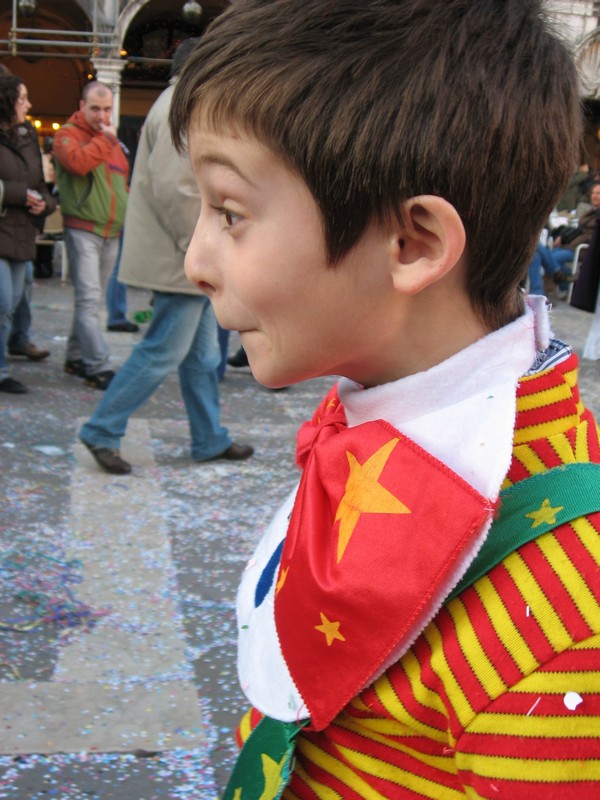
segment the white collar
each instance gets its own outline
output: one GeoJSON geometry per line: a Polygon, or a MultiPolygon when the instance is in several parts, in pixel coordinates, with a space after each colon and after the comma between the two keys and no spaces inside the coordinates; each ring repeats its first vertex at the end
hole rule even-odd
{"type": "MultiPolygon", "coordinates": [[[[550,333],[545,298],[528,298],[529,307],[521,318],[426,372],[387,385],[365,390],[347,378],[340,381],[339,390],[350,426],[382,417],[446,463],[485,496],[495,500],[510,463],[518,381],[534,362],[536,350],[547,348],[550,333]]],[[[291,721],[306,718],[307,712],[304,701],[292,679],[280,649],[274,618],[274,580],[264,601],[257,607],[255,602],[257,583],[285,534],[295,495],[294,490],[279,510],[260,542],[243,575],[237,598],[238,629],[238,669],[241,687],[251,703],[262,712],[277,719],[291,721]]],[[[487,534],[491,517],[482,528],[478,548],[487,534]]],[[[476,548],[464,556],[465,569],[475,555],[476,548]]],[[[400,655],[393,651],[387,663],[393,663],[400,655]]]]}
{"type": "Polygon", "coordinates": [[[529,296],[524,314],[512,323],[491,333],[448,359],[430,369],[387,384],[367,389],[344,377],[339,381],[339,396],[344,405],[349,426],[383,418],[449,466],[483,495],[495,499],[510,463],[516,406],[516,390],[520,378],[533,364],[537,350],[543,350],[548,346],[550,334],[548,312],[545,298],[529,296]]]}

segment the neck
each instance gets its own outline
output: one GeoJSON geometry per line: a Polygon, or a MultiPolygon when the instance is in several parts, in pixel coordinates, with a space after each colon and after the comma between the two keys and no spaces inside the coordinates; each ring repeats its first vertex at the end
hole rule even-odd
{"type": "Polygon", "coordinates": [[[468,297],[457,281],[441,281],[420,293],[404,298],[399,308],[398,315],[386,348],[381,348],[382,357],[374,369],[362,377],[349,376],[366,387],[373,387],[428,370],[466,348],[491,332],[473,309],[468,297]]]}
{"type": "Polygon", "coordinates": [[[442,313],[442,306],[434,299],[432,303],[428,299],[416,306],[409,325],[406,343],[408,352],[405,367],[406,371],[403,377],[430,369],[473,344],[488,334],[490,330],[474,312],[470,304],[463,298],[456,296],[453,304],[446,298],[447,309],[442,313]]]}

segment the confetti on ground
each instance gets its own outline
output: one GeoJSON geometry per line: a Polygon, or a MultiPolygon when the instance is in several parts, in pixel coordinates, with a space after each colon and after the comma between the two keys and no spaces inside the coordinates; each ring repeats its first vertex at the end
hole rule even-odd
{"type": "MultiPolygon", "coordinates": [[[[11,371],[31,389],[26,395],[4,399],[0,409],[0,559],[0,619],[24,622],[46,612],[49,619],[27,631],[0,630],[0,722],[3,691],[15,685],[26,687],[52,682],[68,690],[77,688],[77,675],[103,668],[107,686],[119,688],[124,705],[136,691],[185,680],[194,686],[204,738],[200,746],[174,747],[160,751],[94,752],[88,747],[90,726],[97,722],[88,703],[78,706],[82,733],[73,752],[0,755],[0,800],[217,800],[237,755],[232,733],[246,705],[236,676],[235,596],[241,573],[273,511],[295,483],[294,443],[297,427],[310,415],[332,382],[326,379],[274,393],[257,385],[247,370],[229,370],[222,385],[221,416],[236,441],[253,443],[256,456],[242,464],[193,464],[189,459],[189,423],[174,374],[132,418],[147,421],[150,437],[144,447],[152,454],[152,463],[145,462],[145,450],[135,454],[135,475],[107,480],[88,459],[87,476],[94,478],[105,515],[94,522],[99,539],[110,534],[115,549],[99,548],[71,522],[73,492],[78,490],[77,420],[89,417],[99,400],[99,394],[62,370],[72,311],[72,288],[53,279],[34,286],[35,341],[53,351],[45,363],[11,360],[11,371]],[[118,525],[110,521],[114,505],[137,495],[137,480],[149,479],[155,490],[147,501],[158,524],[166,531],[167,548],[158,545],[134,503],[118,525]],[[98,631],[109,625],[140,645],[139,658],[126,663],[124,652],[118,660],[97,646],[90,661],[89,647],[98,631]],[[144,539],[135,567],[157,575],[168,562],[169,574],[146,595],[125,555],[144,539]],[[49,621],[60,600],[91,612],[94,624],[64,625],[73,615],[49,621]],[[177,663],[170,659],[162,625],[172,623],[182,631],[182,649],[177,663]],[[117,605],[106,604],[102,582],[118,572],[117,605]],[[3,564],[9,556],[28,564],[19,584],[19,571],[3,564]],[[41,594],[31,605],[16,596],[21,589],[41,594]],[[88,596],[91,584],[99,589],[88,596]]],[[[583,342],[590,319],[569,308],[553,328],[568,341],[583,342]]],[[[600,363],[584,362],[581,371],[582,393],[597,413],[600,409],[600,363]]],[[[115,369],[126,359],[136,336],[110,334],[115,369]]],[[[149,293],[128,290],[130,312],[149,308],[149,293]]],[[[115,707],[107,704],[97,716],[109,723],[115,707]]],[[[136,718],[131,718],[132,736],[140,733],[136,718]]],[[[231,353],[238,347],[232,336],[231,353]]],[[[528,712],[535,714],[538,699],[528,712]]],[[[185,738],[185,729],[173,733],[185,738]]]]}
{"type": "MultiPolygon", "coordinates": [[[[92,478],[101,511],[86,535],[86,505],[76,525],[72,517],[74,495],[85,496],[89,485],[79,481],[82,456],[76,444],[77,421],[89,417],[100,396],[63,372],[64,350],[72,309],[71,288],[52,285],[33,290],[53,293],[34,308],[34,320],[42,334],[34,338],[53,352],[44,364],[15,361],[14,372],[31,390],[16,403],[0,406],[2,484],[0,498],[0,620],[24,623],[46,617],[29,631],[0,630],[0,689],[17,685],[25,688],[52,684],[76,694],[82,687],[76,682],[91,671],[104,674],[106,687],[117,690],[125,708],[134,693],[186,681],[193,686],[204,739],[199,746],[173,747],[166,734],[159,740],[171,749],[96,753],[89,748],[90,730],[114,718],[115,702],[94,710],[90,702],[77,705],[81,730],[77,748],[65,753],[24,753],[0,756],[0,800],[161,800],[216,800],[224,787],[237,753],[232,733],[247,705],[239,687],[236,671],[235,593],[245,564],[277,505],[297,481],[294,452],[296,430],[332,383],[327,379],[280,393],[260,388],[248,371],[228,372],[222,387],[222,418],[236,441],[253,443],[257,454],[245,464],[194,464],[189,458],[189,427],[175,374],[167,380],[132,420],[144,420],[151,436],[133,459],[135,474],[122,479],[102,475],[90,458],[84,465],[87,478],[92,478]],[[138,644],[137,659],[116,658],[94,642],[105,628],[138,644]],[[149,481],[153,493],[144,500],[153,515],[153,523],[135,506],[140,482],[149,481]],[[170,625],[181,630],[182,649],[174,661],[164,628],[170,625]],[[157,576],[151,591],[138,579],[140,571],[157,576]],[[91,622],[74,624],[76,609],[91,613],[91,622]],[[118,526],[111,517],[117,504],[125,506],[118,526]],[[109,603],[106,593],[113,575],[119,576],[109,603]],[[153,535],[159,528],[165,532],[165,546],[153,535]],[[60,601],[69,608],[70,616],[60,617],[60,601]]],[[[110,336],[116,368],[126,357],[136,337],[110,336]]],[[[140,293],[138,308],[148,308],[148,295],[140,293]]],[[[131,717],[132,735],[139,735],[139,723],[131,717]]],[[[135,425],[128,427],[126,442],[136,435],[135,425]]],[[[172,731],[186,742],[185,729],[172,731]]]]}
{"type": "Polygon", "coordinates": [[[52,624],[64,629],[79,626],[90,627],[96,619],[109,611],[95,611],[85,604],[78,601],[71,587],[81,581],[78,569],[82,566],[80,561],[69,561],[37,551],[21,552],[13,549],[0,560],[0,603],[3,608],[15,603],[15,616],[0,619],[0,630],[24,633],[44,624],[52,624]]]}

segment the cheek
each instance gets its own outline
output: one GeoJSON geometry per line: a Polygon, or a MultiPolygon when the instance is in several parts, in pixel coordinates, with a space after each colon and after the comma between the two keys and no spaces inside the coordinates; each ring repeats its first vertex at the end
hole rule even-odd
{"type": "Polygon", "coordinates": [[[278,330],[281,336],[284,331],[289,331],[300,324],[304,326],[307,315],[306,298],[298,291],[295,283],[288,284],[271,276],[258,276],[254,279],[243,276],[237,284],[235,292],[246,308],[273,334],[278,330]]]}

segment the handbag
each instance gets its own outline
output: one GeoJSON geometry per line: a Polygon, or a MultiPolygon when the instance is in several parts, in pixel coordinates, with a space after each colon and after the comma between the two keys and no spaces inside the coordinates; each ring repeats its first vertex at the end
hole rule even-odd
{"type": "Polygon", "coordinates": [[[568,245],[579,236],[584,232],[580,227],[563,226],[558,230],[560,231],[558,235],[560,236],[561,244],[568,245]]]}

